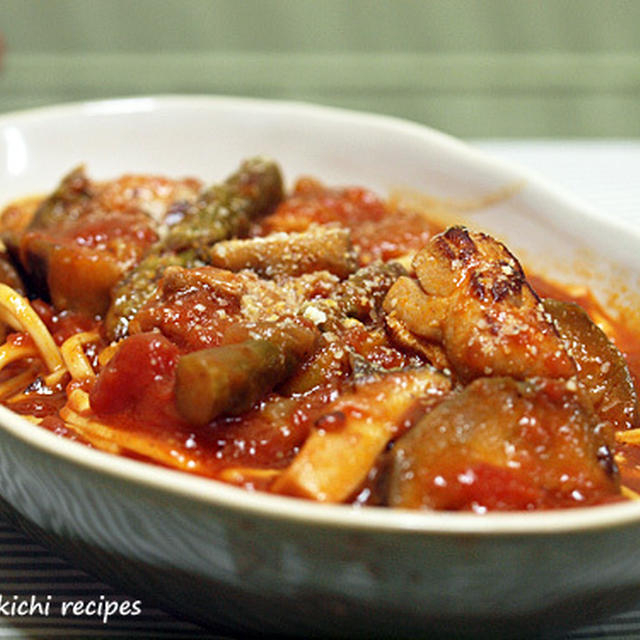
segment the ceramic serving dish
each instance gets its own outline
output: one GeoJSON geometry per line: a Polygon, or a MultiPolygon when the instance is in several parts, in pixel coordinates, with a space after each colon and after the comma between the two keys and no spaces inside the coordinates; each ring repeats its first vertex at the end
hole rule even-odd
{"type": "MultiPolygon", "coordinates": [[[[214,629],[235,634],[365,637],[400,637],[510,634],[519,637],[544,630],[558,631],[624,607],[640,598],[640,502],[543,513],[490,514],[426,513],[324,505],[245,491],[197,477],[105,454],[59,438],[2,408],[0,412],[0,489],[4,508],[30,532],[82,567],[144,599],[214,629]]],[[[212,97],[152,97],[77,104],[0,116],[0,206],[19,196],[51,190],[63,174],[81,162],[98,179],[135,171],[218,179],[246,157],[264,153],[278,160],[289,180],[306,173],[333,184],[360,184],[384,194],[398,187],[459,199],[477,198],[506,188],[512,195],[469,216],[471,224],[500,236],[534,270],[558,280],[580,282],[631,311],[640,268],[640,236],[635,230],[618,225],[534,177],[489,159],[462,143],[423,127],[392,119],[299,104],[212,97]]]]}

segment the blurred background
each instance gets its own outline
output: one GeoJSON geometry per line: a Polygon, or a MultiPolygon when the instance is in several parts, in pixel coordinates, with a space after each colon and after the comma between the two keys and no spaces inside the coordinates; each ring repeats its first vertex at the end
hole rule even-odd
{"type": "Polygon", "coordinates": [[[0,30],[4,43],[0,74],[0,112],[60,102],[118,96],[166,93],[239,95],[302,100],[402,116],[466,138],[625,138],[640,137],[640,2],[636,0],[323,0],[0,0],[0,30]]]}

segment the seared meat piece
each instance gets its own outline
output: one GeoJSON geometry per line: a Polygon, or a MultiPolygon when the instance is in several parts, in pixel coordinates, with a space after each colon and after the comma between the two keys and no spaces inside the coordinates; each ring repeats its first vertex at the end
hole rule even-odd
{"type": "Polygon", "coordinates": [[[637,396],[627,364],[623,356],[599,327],[594,324],[584,310],[576,304],[546,298],[543,303],[546,310],[552,316],[568,352],[576,362],[578,380],[585,389],[596,411],[601,418],[611,423],[616,430],[638,427],[638,415],[637,396]]]}
{"type": "Polygon", "coordinates": [[[383,307],[387,312],[385,319],[387,330],[393,341],[398,347],[420,355],[440,371],[450,371],[451,367],[443,347],[440,343],[426,340],[410,327],[420,327],[421,332],[425,333],[425,329],[434,318],[436,329],[440,322],[440,314],[434,317],[432,313],[432,307],[420,286],[413,278],[403,276],[398,278],[385,300],[383,307]],[[396,312],[395,308],[401,308],[401,313],[396,312]]]}
{"type": "Polygon", "coordinates": [[[188,269],[173,266],[166,269],[154,297],[133,319],[130,328],[133,335],[158,329],[185,353],[178,361],[175,389],[176,403],[180,416],[192,424],[206,424],[220,415],[238,414],[248,410],[251,406],[294,372],[315,347],[320,333],[310,321],[295,316],[301,304],[298,297],[308,291],[300,280],[311,281],[308,277],[300,278],[288,291],[247,271],[238,274],[212,267],[188,269]]]}
{"type": "Polygon", "coordinates": [[[260,326],[271,327],[274,323],[297,316],[305,300],[335,285],[336,277],[324,272],[304,275],[279,284],[263,279],[248,271],[237,273],[208,266],[190,269],[172,265],[165,270],[154,295],[130,322],[130,334],[159,330],[184,352],[240,342],[252,337],[263,337],[260,326]]]}
{"type": "Polygon", "coordinates": [[[607,430],[574,385],[560,380],[539,380],[518,382],[510,378],[482,378],[473,382],[461,392],[450,396],[430,412],[410,431],[397,441],[391,453],[392,460],[388,490],[388,504],[398,507],[455,510],[525,510],[575,506],[601,503],[619,498],[618,472],[610,450],[612,443],[607,430]]]}
{"type": "MultiPolygon", "coordinates": [[[[131,321],[129,328],[130,334],[159,330],[183,351],[191,351],[223,344],[225,335],[232,327],[237,329],[241,318],[242,299],[250,285],[258,286],[258,277],[247,274],[237,274],[212,267],[184,268],[177,266],[167,266],[157,284],[156,292],[131,321]]],[[[248,338],[248,334],[241,334],[237,341],[248,338]]]]}
{"type": "Polygon", "coordinates": [[[452,370],[461,381],[465,382],[481,376],[506,375],[521,379],[535,376],[568,378],[575,374],[575,365],[568,353],[551,319],[527,281],[518,260],[501,244],[484,233],[472,233],[462,227],[453,227],[431,240],[427,246],[414,257],[413,265],[419,282],[401,277],[388,293],[383,306],[390,318],[399,320],[408,331],[426,343],[441,346],[452,370]]]}

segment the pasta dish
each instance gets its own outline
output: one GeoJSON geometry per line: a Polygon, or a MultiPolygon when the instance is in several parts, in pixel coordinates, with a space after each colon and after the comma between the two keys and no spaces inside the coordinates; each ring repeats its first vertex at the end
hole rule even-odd
{"type": "Polygon", "coordinates": [[[82,166],[68,173],[50,195],[11,202],[0,215],[4,251],[0,256],[0,402],[35,424],[88,446],[256,490],[328,502],[420,509],[488,511],[549,509],[601,504],[635,497],[640,431],[635,381],[640,370],[640,343],[631,329],[583,288],[565,289],[527,273],[507,247],[490,236],[458,224],[444,228],[423,212],[359,187],[333,187],[304,176],[287,192],[277,163],[258,156],[247,160],[224,180],[209,187],[198,179],[130,174],[102,182],[91,180],[82,166]]]}

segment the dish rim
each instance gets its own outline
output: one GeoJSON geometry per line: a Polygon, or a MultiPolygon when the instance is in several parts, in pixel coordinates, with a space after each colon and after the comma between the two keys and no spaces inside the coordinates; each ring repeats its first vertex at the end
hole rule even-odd
{"type": "MultiPolygon", "coordinates": [[[[201,504],[268,519],[333,528],[384,533],[491,536],[533,536],[588,532],[640,524],[640,501],[533,512],[492,512],[486,514],[414,511],[381,507],[358,507],[342,504],[329,504],[244,489],[215,480],[100,451],[56,435],[0,405],[0,429],[39,452],[101,475],[184,498],[201,504]]],[[[15,126],[44,118],[85,117],[93,115],[127,115],[141,111],[157,111],[168,108],[191,108],[197,104],[206,108],[220,106],[299,112],[327,120],[336,119],[361,123],[418,136],[438,152],[462,156],[466,161],[507,181],[521,180],[529,188],[552,199],[582,216],[628,234],[630,241],[640,242],[640,230],[620,220],[611,220],[576,197],[528,170],[492,157],[456,138],[428,126],[391,116],[295,101],[227,96],[170,94],[162,95],[121,97],[50,105],[0,114],[0,132],[6,125],[15,126]]]]}

